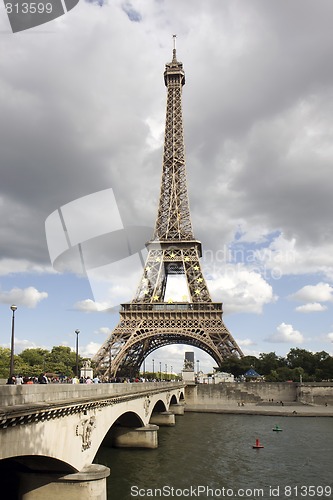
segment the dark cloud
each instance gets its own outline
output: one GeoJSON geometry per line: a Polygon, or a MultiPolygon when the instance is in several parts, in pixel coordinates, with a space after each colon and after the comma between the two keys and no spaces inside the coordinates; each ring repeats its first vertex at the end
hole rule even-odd
{"type": "Polygon", "coordinates": [[[304,244],[326,245],[332,241],[331,153],[332,109],[332,67],[333,33],[331,27],[333,5],[331,0],[282,2],[255,1],[248,3],[238,1],[130,2],[118,6],[105,4],[101,10],[97,5],[82,3],[61,21],[60,33],[27,37],[4,37],[0,68],[1,121],[0,126],[1,168],[0,201],[1,205],[0,254],[2,258],[27,259],[37,263],[48,263],[43,221],[57,208],[75,199],[109,187],[113,188],[124,223],[153,226],[158,202],[163,140],[157,129],[163,129],[166,97],[163,81],[164,64],[172,57],[172,33],[178,33],[177,53],[185,68],[184,115],[189,192],[195,235],[203,241],[204,248],[217,249],[230,242],[240,226],[257,226],[268,232],[278,230],[304,244]]]}

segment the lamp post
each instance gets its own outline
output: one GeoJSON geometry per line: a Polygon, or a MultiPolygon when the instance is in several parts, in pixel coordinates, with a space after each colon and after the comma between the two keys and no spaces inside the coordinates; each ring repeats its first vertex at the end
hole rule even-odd
{"type": "Polygon", "coordinates": [[[80,331],[80,330],[76,329],[78,330],[75,330],[76,336],[76,377],[78,377],[78,348],[79,346],[78,339],[80,331]]]}
{"type": "Polygon", "coordinates": [[[197,360],[197,375],[199,378],[199,360],[197,360]]]}
{"type": "Polygon", "coordinates": [[[160,380],[161,382],[161,364],[163,363],[159,362],[160,368],[160,378],[159,376],[160,380]]]}
{"type": "Polygon", "coordinates": [[[109,356],[109,380],[111,383],[112,379],[112,352],[111,347],[110,345],[109,356]]]}
{"type": "Polygon", "coordinates": [[[10,376],[11,378],[14,374],[14,333],[15,313],[16,309],[17,311],[17,306],[15,305],[11,305],[10,309],[12,310],[12,323],[11,342],[11,346],[10,365],[10,376]]]}
{"type": "Polygon", "coordinates": [[[155,379],[154,363],[154,361],[156,360],[152,359],[153,369],[153,379],[155,379]]]}

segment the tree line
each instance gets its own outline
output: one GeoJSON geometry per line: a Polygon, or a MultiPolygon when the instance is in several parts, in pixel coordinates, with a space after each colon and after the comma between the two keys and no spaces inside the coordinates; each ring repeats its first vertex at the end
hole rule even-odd
{"type": "MultiPolygon", "coordinates": [[[[251,356],[246,356],[240,359],[233,357],[224,361],[219,370],[224,372],[231,373],[236,377],[243,376],[251,367],[268,381],[273,382],[298,381],[333,381],[333,357],[324,351],[313,353],[304,349],[292,348],[286,356],[278,356],[275,352],[265,353],[260,353],[259,357],[251,356]]],[[[70,377],[74,377],[76,369],[76,354],[70,347],[62,346],[55,346],[50,351],[40,348],[29,348],[14,356],[14,372],[25,377],[37,377],[43,372],[70,377]]],[[[0,378],[9,378],[10,349],[0,347],[0,378]]],[[[86,359],[79,355],[78,359],[80,368],[86,359]]],[[[146,378],[157,377],[158,373],[152,374],[146,373],[146,378]]]]}
{"type": "Polygon", "coordinates": [[[304,349],[295,348],[291,348],[289,352],[285,357],[276,355],[276,352],[264,353],[260,353],[259,357],[251,356],[246,356],[240,359],[233,357],[225,360],[219,370],[224,372],[231,373],[236,377],[242,376],[248,370],[252,368],[267,381],[272,382],[301,381],[308,382],[333,381],[333,357],[324,351],[313,353],[304,349]]]}
{"type": "MultiPolygon", "coordinates": [[[[29,348],[14,356],[14,374],[26,377],[37,377],[44,372],[57,375],[63,375],[67,377],[74,377],[76,369],[76,353],[70,347],[62,346],[54,346],[51,351],[41,348],[29,348]]],[[[8,378],[9,374],[10,356],[10,349],[0,347],[0,378],[8,378]]],[[[85,359],[79,355],[78,359],[80,367],[85,359]]]]}

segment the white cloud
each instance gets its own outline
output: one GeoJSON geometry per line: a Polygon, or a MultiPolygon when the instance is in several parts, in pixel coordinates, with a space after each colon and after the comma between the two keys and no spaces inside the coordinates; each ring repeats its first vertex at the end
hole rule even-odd
{"type": "Polygon", "coordinates": [[[24,273],[55,274],[54,269],[49,265],[37,264],[27,260],[21,259],[13,259],[5,258],[0,260],[0,276],[4,276],[15,273],[24,273]]]}
{"type": "Polygon", "coordinates": [[[256,343],[251,339],[244,339],[242,340],[237,340],[237,344],[242,347],[248,347],[246,346],[256,345],[256,343]]]}
{"type": "Polygon", "coordinates": [[[39,291],[35,288],[31,286],[25,289],[15,288],[9,291],[0,291],[0,302],[7,304],[14,304],[18,306],[24,306],[30,308],[35,308],[40,301],[48,297],[48,293],[39,291]]]}
{"type": "Polygon", "coordinates": [[[97,330],[99,331],[94,332],[97,334],[101,334],[100,333],[106,336],[107,336],[111,335],[112,331],[113,330],[108,327],[101,327],[97,330]]]}
{"type": "Polygon", "coordinates": [[[298,312],[305,313],[318,312],[322,312],[328,309],[327,308],[327,307],[319,303],[313,302],[314,303],[310,303],[300,306],[296,307],[295,311],[296,310],[298,312]]]}
{"type": "Polygon", "coordinates": [[[229,264],[218,276],[213,274],[212,279],[206,281],[212,296],[213,300],[222,301],[225,305],[225,313],[238,312],[247,312],[259,314],[262,313],[264,305],[275,302],[278,298],[274,295],[272,286],[265,281],[259,273],[252,272],[240,265],[233,266],[229,264]]]}
{"type": "MultiPolygon", "coordinates": [[[[126,15],[121,1],[104,3],[102,8],[95,2],[81,2],[67,15],[25,34],[10,36],[7,15],[0,11],[0,26],[8,35],[2,37],[0,94],[1,98],[0,148],[2,157],[0,243],[0,274],[35,272],[50,273],[44,226],[46,217],[59,207],[81,197],[113,187],[124,226],[140,219],[141,224],[153,225],[156,215],[160,184],[165,113],[164,63],[172,59],[171,25],[178,34],[177,55],[184,64],[186,79],[183,96],[189,196],[195,237],[213,251],[233,243],[235,233],[240,229],[239,243],[260,251],[257,261],[243,261],[243,275],[229,277],[227,273],[212,272],[208,284],[214,299],[224,302],[225,311],[260,313],[276,300],[274,289],[283,297],[292,292],[267,276],[308,274],[310,284],[333,279],[333,266],[331,169],[333,120],[333,66],[329,64],[333,43],[332,17],[333,1],[294,0],[292,10],[287,2],[236,2],[232,0],[194,0],[190,2],[135,0],[135,12],[126,15]],[[130,15],[142,20],[130,22],[130,15]],[[268,235],[279,234],[272,242],[268,235]]],[[[90,277],[94,300],[77,302],[78,311],[96,310],[132,300],[138,281],[134,279],[134,289],[128,280],[130,272],[127,265],[116,274],[90,277]]],[[[91,327],[92,332],[99,327],[100,315],[90,314],[87,322],[99,317],[91,327]]],[[[256,334],[260,337],[267,327],[265,315],[256,334]]],[[[316,295],[302,301],[306,304],[322,302],[316,295]]],[[[56,339],[60,329],[54,321],[52,338],[56,339]]],[[[35,335],[44,336],[43,328],[36,325],[35,335]]],[[[70,275],[63,275],[66,285],[71,286],[70,275]]],[[[272,309],[271,313],[284,318],[283,312],[272,309]]],[[[71,304],[83,297],[75,294],[71,304]]],[[[66,329],[67,316],[63,313],[62,319],[66,329]]],[[[100,217],[107,219],[109,214],[100,212],[100,217]]]]}
{"type": "Polygon", "coordinates": [[[96,302],[91,299],[84,299],[84,300],[76,302],[73,307],[77,310],[84,312],[97,312],[106,310],[109,306],[108,303],[100,303],[96,302]]]}
{"type": "Polygon", "coordinates": [[[266,339],[267,341],[272,342],[283,343],[298,344],[303,343],[304,339],[303,335],[297,330],[295,330],[291,324],[287,324],[283,322],[277,328],[276,332],[266,339]]]}
{"type": "Polygon", "coordinates": [[[308,302],[329,302],[333,301],[333,287],[327,283],[322,282],[315,285],[307,285],[302,288],[292,295],[291,294],[290,298],[301,301],[308,302]]]}
{"type": "MultiPolygon", "coordinates": [[[[281,231],[272,241],[267,247],[263,245],[258,249],[247,252],[244,251],[244,262],[250,267],[258,266],[264,272],[269,272],[275,280],[284,275],[297,275],[313,273],[320,273],[324,275],[329,279],[333,278],[333,245],[329,240],[322,246],[315,246],[303,243],[294,237],[288,238],[281,231]]],[[[270,234],[262,232],[268,240],[270,234]]],[[[257,246],[260,239],[254,240],[257,246]]]]}
{"type": "Polygon", "coordinates": [[[95,342],[89,342],[88,344],[84,346],[80,346],[80,355],[83,357],[88,357],[90,358],[94,356],[97,352],[100,347],[100,344],[95,342]]]}
{"type": "MultiPolygon", "coordinates": [[[[15,354],[18,354],[22,352],[22,351],[26,349],[35,348],[39,347],[47,349],[46,347],[37,345],[33,342],[25,339],[21,339],[16,336],[15,335],[14,342],[15,354]]],[[[8,344],[1,344],[5,347],[10,348],[10,343],[6,343],[8,344]]]]}
{"type": "Polygon", "coordinates": [[[242,349],[245,356],[253,356],[259,358],[259,356],[262,351],[257,350],[249,349],[245,347],[245,348],[242,349]]]}

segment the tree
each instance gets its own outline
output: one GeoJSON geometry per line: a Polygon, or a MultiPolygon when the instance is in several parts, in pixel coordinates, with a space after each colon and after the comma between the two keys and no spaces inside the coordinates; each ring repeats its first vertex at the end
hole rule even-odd
{"type": "MultiPolygon", "coordinates": [[[[40,373],[45,372],[57,374],[63,374],[71,378],[75,374],[76,364],[76,353],[66,346],[56,346],[52,348],[51,352],[45,349],[39,348],[32,348],[26,349],[19,354],[14,356],[14,360],[15,374],[20,374],[23,376],[38,376],[40,373]]],[[[0,348],[0,377],[7,379],[9,375],[10,353],[10,349],[6,348],[0,348]]],[[[79,356],[79,365],[82,364],[83,357],[79,356]]]]}
{"type": "Polygon", "coordinates": [[[282,357],[277,356],[275,352],[272,352],[268,353],[260,353],[259,357],[258,370],[259,370],[261,375],[266,375],[270,374],[272,370],[276,370],[278,368],[286,365],[286,360],[282,357]]]}
{"type": "Polygon", "coordinates": [[[289,367],[292,368],[302,367],[306,373],[306,374],[310,375],[314,374],[317,367],[316,359],[314,354],[304,349],[295,348],[291,348],[287,356],[287,362],[289,367]]]}
{"type": "Polygon", "coordinates": [[[252,367],[256,369],[258,361],[257,357],[251,356],[246,356],[242,358],[232,357],[225,360],[222,364],[217,370],[218,371],[226,372],[233,374],[236,378],[242,375],[248,370],[252,367]]]}
{"type": "Polygon", "coordinates": [[[5,378],[6,380],[9,376],[10,356],[11,352],[9,348],[6,348],[0,347],[0,378],[5,378]]]}
{"type": "Polygon", "coordinates": [[[266,376],[265,375],[265,380],[269,382],[285,382],[289,380],[293,380],[294,373],[292,369],[286,366],[283,366],[276,369],[277,370],[272,370],[270,374],[266,376]]]}
{"type": "Polygon", "coordinates": [[[329,356],[327,357],[321,361],[320,365],[321,373],[321,380],[325,380],[328,381],[333,380],[333,356],[329,356]]]}
{"type": "Polygon", "coordinates": [[[45,349],[39,348],[28,348],[21,352],[19,356],[27,365],[32,366],[39,365],[43,366],[45,359],[45,358],[48,353],[49,352],[45,349]]]}

